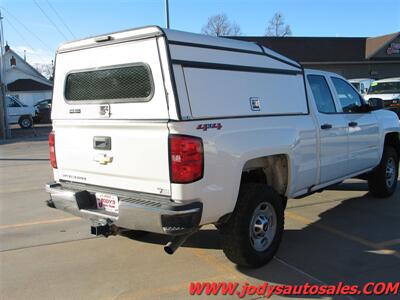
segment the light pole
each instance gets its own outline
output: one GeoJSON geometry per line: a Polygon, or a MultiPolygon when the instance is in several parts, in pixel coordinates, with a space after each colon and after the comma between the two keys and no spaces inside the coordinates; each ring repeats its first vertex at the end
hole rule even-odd
{"type": "Polygon", "coordinates": [[[166,22],[166,26],[169,30],[170,27],[169,16],[169,0],[165,0],[165,10],[166,22]]]}
{"type": "Polygon", "coordinates": [[[7,111],[6,96],[5,98],[6,92],[5,74],[4,55],[5,55],[4,50],[4,41],[3,24],[2,19],[3,19],[0,8],[0,47],[1,51],[0,52],[0,139],[5,139],[10,137],[10,133],[8,125],[7,116],[7,111]]]}

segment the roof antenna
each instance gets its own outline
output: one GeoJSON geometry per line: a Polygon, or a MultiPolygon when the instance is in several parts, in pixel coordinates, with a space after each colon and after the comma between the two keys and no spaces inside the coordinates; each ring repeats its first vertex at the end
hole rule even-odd
{"type": "Polygon", "coordinates": [[[24,49],[24,61],[26,61],[26,49],[24,49]]]}

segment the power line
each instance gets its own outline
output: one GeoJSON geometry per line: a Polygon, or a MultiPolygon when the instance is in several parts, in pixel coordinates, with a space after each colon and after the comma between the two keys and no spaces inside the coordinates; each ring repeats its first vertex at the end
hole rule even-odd
{"type": "Polygon", "coordinates": [[[63,18],[61,16],[50,2],[51,1],[46,0],[46,1],[49,6],[54,12],[62,23],[72,36],[72,37],[76,39],[76,37],[73,33],[70,28],[67,24],[68,23],[64,22],[63,18]]]}
{"type": "Polygon", "coordinates": [[[31,30],[12,13],[7,9],[4,8],[4,7],[0,7],[5,11],[6,11],[8,15],[12,17],[17,22],[28,32],[33,36],[41,43],[45,46],[45,48],[51,49],[53,47],[51,47],[39,37],[36,33],[31,30]]]}
{"type": "Polygon", "coordinates": [[[33,0],[36,5],[40,10],[42,13],[48,20],[59,33],[67,40],[69,39],[64,35],[64,34],[59,28],[56,23],[54,23],[50,17],[49,17],[38,3],[36,0],[33,0]]]}
{"type": "Polygon", "coordinates": [[[4,20],[14,29],[14,30],[24,41],[31,49],[34,49],[30,43],[18,29],[7,19],[4,20]]]}
{"type": "MultiPolygon", "coordinates": [[[[19,30],[11,23],[9,19],[4,18],[4,19],[14,30],[21,38],[32,50],[35,49],[19,30]]],[[[29,53],[34,55],[42,60],[42,63],[48,63],[46,59],[37,53],[29,53]]]]}

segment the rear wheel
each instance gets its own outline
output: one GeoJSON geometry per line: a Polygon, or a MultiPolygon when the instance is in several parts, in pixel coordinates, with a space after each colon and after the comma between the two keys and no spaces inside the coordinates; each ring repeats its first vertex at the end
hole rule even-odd
{"type": "Polygon", "coordinates": [[[28,116],[22,116],[19,120],[19,124],[21,128],[31,128],[33,124],[33,122],[32,117],[28,116]]]}
{"type": "Polygon", "coordinates": [[[237,205],[233,213],[228,222],[223,224],[220,229],[223,250],[228,259],[237,264],[242,266],[259,267],[269,262],[278,249],[284,229],[284,210],[283,199],[271,188],[264,184],[250,183],[242,185],[239,194],[237,205]]]}
{"type": "Polygon", "coordinates": [[[370,192],[375,196],[380,197],[389,197],[395,192],[397,184],[399,162],[398,157],[396,150],[392,147],[386,145],[380,164],[376,168],[369,176],[368,184],[370,192]]]}

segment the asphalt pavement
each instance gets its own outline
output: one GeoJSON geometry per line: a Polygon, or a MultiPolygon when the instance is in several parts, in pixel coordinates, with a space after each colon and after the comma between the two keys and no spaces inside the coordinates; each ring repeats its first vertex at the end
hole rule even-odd
{"type": "MultiPolygon", "coordinates": [[[[258,269],[239,268],[226,259],[220,247],[218,231],[212,226],[207,226],[193,236],[172,256],[165,255],[162,247],[167,241],[164,236],[152,234],[136,239],[131,235],[105,238],[94,237],[89,234],[89,224],[78,218],[45,206],[48,196],[44,190],[44,184],[52,179],[52,172],[49,164],[47,141],[39,139],[26,141],[15,140],[0,146],[0,299],[201,299],[210,297],[189,295],[189,281],[234,281],[242,283],[260,284],[266,281],[272,284],[335,284],[341,281],[351,284],[363,284],[370,281],[395,281],[400,279],[400,184],[395,194],[389,199],[378,199],[371,196],[364,181],[350,180],[323,192],[299,200],[289,200],[287,211],[284,237],[276,258],[267,265],[258,269]]],[[[271,299],[306,299],[310,298],[332,299],[328,297],[312,296],[276,296],[271,299]]],[[[358,296],[335,296],[333,299],[378,299],[374,297],[358,296]]],[[[235,296],[210,296],[211,299],[239,299],[235,296]]],[[[394,296],[383,298],[379,299],[398,299],[394,296]]],[[[254,300],[257,296],[249,296],[245,298],[254,300]]]]}

